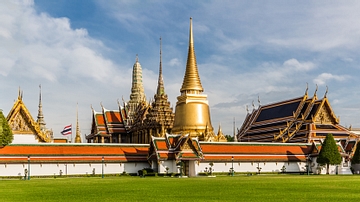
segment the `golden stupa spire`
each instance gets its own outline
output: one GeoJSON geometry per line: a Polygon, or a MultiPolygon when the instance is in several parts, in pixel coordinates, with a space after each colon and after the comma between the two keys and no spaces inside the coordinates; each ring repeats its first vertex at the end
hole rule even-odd
{"type": "Polygon", "coordinates": [[[188,56],[185,74],[182,86],[180,90],[180,92],[189,91],[196,91],[203,92],[203,87],[202,87],[198,71],[194,46],[193,32],[192,23],[192,18],[190,18],[190,22],[189,41],[188,56]]]}
{"type": "Polygon", "coordinates": [[[211,126],[210,111],[209,107],[206,94],[202,94],[203,90],[200,79],[197,67],[194,46],[192,23],[192,18],[190,18],[190,24],[189,45],[187,62],[186,69],[182,86],[180,90],[181,95],[177,97],[177,101],[176,105],[174,122],[172,130],[172,133],[177,134],[188,134],[192,137],[199,137],[199,141],[207,140],[209,141],[214,134],[212,124],[211,126]]]}
{"type": "Polygon", "coordinates": [[[78,116],[78,102],[77,104],[77,115],[76,128],[76,132],[75,141],[73,142],[77,143],[81,143],[82,141],[81,140],[81,136],[79,127],[78,116]]]}

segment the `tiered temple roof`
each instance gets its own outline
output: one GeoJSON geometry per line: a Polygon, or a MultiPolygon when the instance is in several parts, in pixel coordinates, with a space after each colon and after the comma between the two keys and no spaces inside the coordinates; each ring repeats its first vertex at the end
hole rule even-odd
{"type": "Polygon", "coordinates": [[[319,151],[319,145],[312,143],[258,143],[236,142],[210,142],[198,141],[198,138],[192,138],[188,135],[172,135],[166,134],[166,137],[152,137],[152,140],[150,144],[149,155],[148,159],[153,161],[176,160],[176,161],[183,160],[192,160],[213,162],[226,161],[232,160],[238,162],[279,162],[300,161],[305,162],[310,155],[316,156],[319,151]]]}
{"type": "Polygon", "coordinates": [[[318,99],[315,92],[313,97],[308,97],[307,90],[304,96],[276,103],[261,106],[257,109],[253,109],[253,112],[247,114],[244,122],[237,135],[238,141],[247,142],[301,142],[305,143],[316,142],[320,142],[325,138],[327,134],[331,133],[336,140],[347,140],[356,138],[358,136],[339,124],[339,118],[336,117],[325,94],[325,95],[322,99],[318,99]]]}
{"type": "Polygon", "coordinates": [[[149,155],[148,160],[156,160],[158,161],[163,160],[198,160],[202,159],[202,153],[201,148],[199,144],[198,138],[192,138],[188,135],[172,135],[166,134],[165,137],[152,137],[152,140],[150,144],[149,155]]]}
{"type": "Polygon", "coordinates": [[[76,162],[101,162],[103,156],[106,162],[137,162],[139,161],[146,162],[148,154],[149,147],[148,145],[130,144],[123,144],[119,145],[111,144],[102,145],[94,144],[55,144],[22,145],[11,144],[0,149],[0,163],[28,163],[28,156],[31,156],[31,163],[42,162],[46,163],[55,162],[59,163],[63,162],[67,163],[76,162]]]}
{"type": "Polygon", "coordinates": [[[85,138],[90,142],[92,141],[96,143],[101,143],[112,142],[116,143],[125,142],[130,142],[126,138],[128,133],[126,127],[127,114],[125,108],[119,105],[119,110],[107,110],[102,105],[102,112],[97,112],[92,108],[93,113],[91,133],[85,138]]]}

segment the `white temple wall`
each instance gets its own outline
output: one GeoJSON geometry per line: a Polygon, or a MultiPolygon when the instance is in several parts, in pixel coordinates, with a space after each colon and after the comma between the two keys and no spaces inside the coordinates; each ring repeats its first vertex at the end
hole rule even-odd
{"type": "Polygon", "coordinates": [[[11,144],[39,144],[38,140],[36,140],[36,136],[33,134],[14,134],[13,137],[14,138],[11,144]]]}
{"type": "Polygon", "coordinates": [[[168,173],[177,173],[179,172],[176,164],[176,161],[170,160],[166,160],[168,161],[160,161],[158,173],[166,173],[166,167],[168,167],[169,168],[168,173]]]}
{"type": "MultiPolygon", "coordinates": [[[[62,163],[30,163],[30,176],[45,176],[60,175],[60,173],[63,175],[87,175],[96,174],[102,174],[102,168],[105,175],[106,174],[122,174],[125,170],[127,174],[128,173],[136,173],[140,170],[144,168],[148,168],[149,164],[147,162],[131,163],[104,163],[98,162],[100,163],[70,163],[66,164],[62,163]]],[[[0,176],[25,176],[25,169],[28,169],[29,167],[27,163],[21,163],[19,164],[0,164],[0,176]]]]}
{"type": "MultiPolygon", "coordinates": [[[[230,162],[213,162],[213,172],[221,172],[230,173],[230,170],[233,166],[235,173],[238,172],[244,173],[249,172],[259,172],[259,168],[260,168],[260,172],[273,172],[275,173],[282,172],[282,170],[285,170],[285,172],[306,172],[306,163],[304,162],[233,162],[233,164],[230,160],[230,162]]],[[[209,162],[202,162],[195,164],[195,171],[196,175],[197,175],[202,172],[209,172],[210,167],[209,162]]]]}
{"type": "MultiPolygon", "coordinates": [[[[351,164],[350,160],[346,162],[344,157],[343,159],[342,157],[342,161],[340,165],[329,165],[329,174],[352,174],[351,169],[350,171],[351,164]]],[[[326,165],[324,166],[320,166],[316,161],[317,158],[316,157],[312,159],[311,168],[312,172],[318,174],[326,174],[326,165]]]]}

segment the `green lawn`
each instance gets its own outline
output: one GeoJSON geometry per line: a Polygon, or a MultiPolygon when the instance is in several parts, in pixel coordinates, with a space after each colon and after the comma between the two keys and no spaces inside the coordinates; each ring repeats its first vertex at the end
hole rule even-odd
{"type": "Polygon", "coordinates": [[[21,180],[0,180],[0,197],[1,201],[84,201],[88,202],[93,201],[289,201],[293,202],[302,201],[355,201],[360,198],[359,190],[360,184],[360,176],[337,176],[313,175],[309,176],[303,175],[259,175],[255,176],[218,177],[214,178],[203,177],[193,178],[180,178],[148,177],[144,178],[134,177],[108,177],[103,179],[94,177],[86,178],[75,178],[39,179],[33,178],[29,181],[21,180]]]}

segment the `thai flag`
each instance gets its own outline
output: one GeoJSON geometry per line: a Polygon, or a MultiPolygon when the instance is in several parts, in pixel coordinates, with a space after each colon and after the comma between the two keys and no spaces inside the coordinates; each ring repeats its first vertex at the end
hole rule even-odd
{"type": "Polygon", "coordinates": [[[72,125],[71,124],[66,126],[65,126],[63,130],[62,132],[61,130],[61,134],[64,135],[68,135],[72,134],[72,125]]]}

